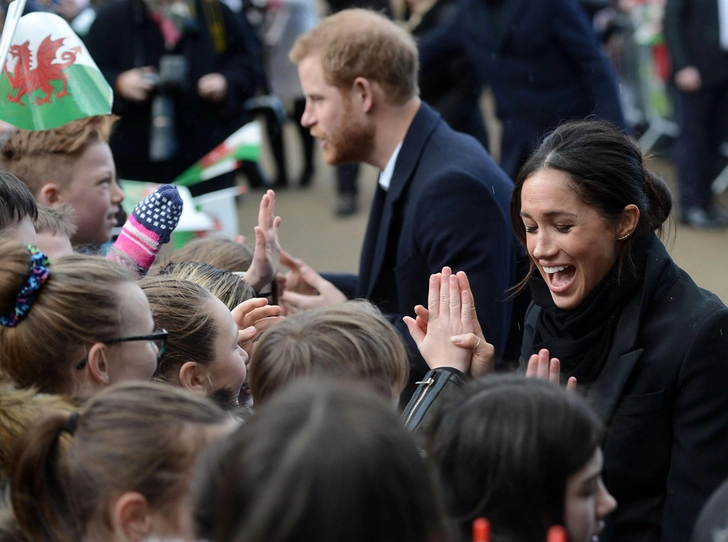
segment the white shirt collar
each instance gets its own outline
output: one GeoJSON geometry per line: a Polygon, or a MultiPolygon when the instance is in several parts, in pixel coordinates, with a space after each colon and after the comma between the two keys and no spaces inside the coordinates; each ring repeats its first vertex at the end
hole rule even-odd
{"type": "Polygon", "coordinates": [[[379,177],[379,185],[386,191],[388,190],[391,183],[391,181],[395,167],[398,155],[402,146],[402,142],[400,142],[394,151],[383,171],[381,173],[379,177]]]}

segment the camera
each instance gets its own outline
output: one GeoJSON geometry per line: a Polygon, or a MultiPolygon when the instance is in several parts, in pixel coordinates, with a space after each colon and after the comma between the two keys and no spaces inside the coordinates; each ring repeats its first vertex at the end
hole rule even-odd
{"type": "Polygon", "coordinates": [[[175,125],[175,114],[174,93],[183,90],[187,85],[187,76],[189,67],[187,59],[180,55],[163,55],[160,60],[159,72],[145,75],[146,79],[156,87],[157,92],[152,100],[151,109],[150,142],[150,161],[168,161],[175,157],[178,146],[175,125]]]}

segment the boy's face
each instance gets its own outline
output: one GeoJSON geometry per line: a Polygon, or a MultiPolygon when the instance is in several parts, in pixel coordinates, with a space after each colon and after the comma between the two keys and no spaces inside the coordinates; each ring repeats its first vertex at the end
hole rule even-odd
{"type": "Polygon", "coordinates": [[[106,243],[111,237],[111,231],[117,222],[115,216],[124,197],[122,192],[116,181],[116,172],[111,150],[106,142],[95,142],[88,146],[76,162],[70,183],[61,193],[61,200],[73,207],[78,230],[70,240],[74,246],[106,243]]]}

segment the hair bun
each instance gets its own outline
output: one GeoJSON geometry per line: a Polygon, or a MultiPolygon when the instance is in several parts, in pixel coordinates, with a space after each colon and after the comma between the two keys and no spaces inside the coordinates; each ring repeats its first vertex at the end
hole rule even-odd
{"type": "Polygon", "coordinates": [[[4,314],[10,312],[14,308],[18,292],[23,288],[24,284],[30,273],[30,253],[26,247],[21,243],[16,240],[0,240],[0,251],[3,255],[0,265],[0,314],[4,314]]]}
{"type": "Polygon", "coordinates": [[[669,217],[673,207],[673,200],[671,192],[668,186],[663,179],[644,167],[645,192],[649,203],[650,227],[654,230],[659,229],[669,217]]]}

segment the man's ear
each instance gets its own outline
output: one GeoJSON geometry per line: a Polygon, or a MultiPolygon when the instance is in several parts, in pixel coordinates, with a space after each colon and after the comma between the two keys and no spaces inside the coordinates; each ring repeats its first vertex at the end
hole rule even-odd
{"type": "Polygon", "coordinates": [[[374,88],[371,81],[363,77],[357,77],[352,84],[352,98],[358,101],[364,113],[369,113],[373,107],[374,101],[374,88]]]}
{"type": "Polygon", "coordinates": [[[52,183],[47,183],[42,185],[37,196],[37,202],[42,205],[51,207],[62,202],[61,192],[58,186],[52,183]]]}
{"type": "Polygon", "coordinates": [[[141,494],[137,492],[128,492],[123,494],[117,499],[110,504],[110,509],[112,527],[118,538],[134,541],[139,541],[144,539],[151,533],[153,524],[152,518],[149,505],[145,497],[141,494]]]}
{"type": "Polygon", "coordinates": [[[110,382],[110,378],[109,369],[106,352],[107,352],[107,346],[102,343],[94,343],[89,350],[87,357],[87,364],[90,377],[93,382],[103,385],[108,385],[110,382]]]}
{"type": "Polygon", "coordinates": [[[203,366],[193,361],[189,361],[182,364],[179,370],[178,375],[180,386],[194,393],[204,396],[208,394],[209,381],[207,372],[203,366]]]}

